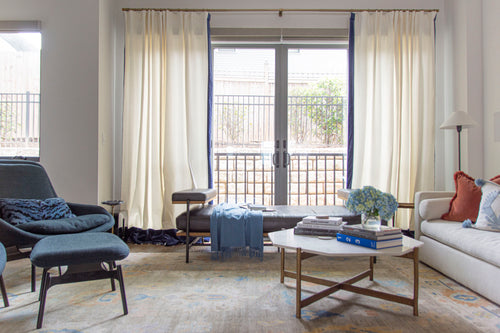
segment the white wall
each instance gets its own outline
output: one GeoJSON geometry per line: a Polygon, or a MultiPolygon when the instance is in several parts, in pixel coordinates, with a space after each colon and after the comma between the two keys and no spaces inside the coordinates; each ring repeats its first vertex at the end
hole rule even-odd
{"type": "Polygon", "coordinates": [[[484,126],[484,177],[490,178],[496,175],[500,174],[500,74],[500,34],[497,32],[500,31],[500,1],[496,0],[483,0],[483,38],[482,42],[485,51],[483,55],[484,75],[484,114],[483,118],[484,126]]]}
{"type": "Polygon", "coordinates": [[[98,89],[99,93],[98,138],[99,145],[98,158],[98,202],[113,199],[115,198],[113,191],[114,177],[115,125],[114,119],[115,111],[114,85],[115,41],[113,8],[111,1],[99,0],[99,84],[98,89]]]}
{"type": "Polygon", "coordinates": [[[41,131],[40,152],[41,162],[45,167],[59,196],[71,201],[90,203],[97,203],[98,123],[98,53],[99,43],[98,0],[88,0],[84,1],[72,0],[59,1],[55,0],[0,0],[0,20],[41,20],[42,32],[41,87],[41,131]]]}
{"type": "MultiPolygon", "coordinates": [[[[499,142],[494,139],[499,130],[493,128],[494,114],[500,112],[498,92],[500,69],[497,62],[500,51],[500,39],[496,33],[500,25],[498,0],[471,1],[459,0],[376,0],[311,0],[306,2],[301,0],[256,0],[250,3],[225,0],[198,1],[194,0],[64,0],[0,0],[0,20],[40,20],[42,24],[42,109],[40,155],[59,195],[73,201],[96,203],[112,194],[115,198],[119,193],[119,177],[121,130],[120,118],[123,63],[123,19],[121,7],[224,8],[439,8],[437,24],[437,125],[458,105],[465,105],[468,111],[475,114],[482,127],[465,131],[464,139],[468,152],[463,156],[467,170],[476,177],[489,177],[499,173],[499,142]],[[109,181],[110,177],[115,179],[114,186],[109,181]],[[450,89],[452,81],[457,84],[450,89]],[[114,137],[116,146],[112,147],[114,137]]],[[[437,131],[436,152],[436,189],[453,188],[451,179],[454,171],[456,139],[452,131],[437,131]],[[440,184],[439,176],[447,181],[440,184]]],[[[301,18],[300,25],[319,23],[318,16],[313,15],[305,21],[301,18]]],[[[255,18],[248,16],[246,21],[239,17],[235,22],[255,22],[255,18]]],[[[216,22],[226,22],[230,18],[218,16],[216,22]]],[[[284,18],[292,25],[300,20],[284,18]]],[[[281,24],[274,15],[270,20],[276,24],[281,24]]]]}

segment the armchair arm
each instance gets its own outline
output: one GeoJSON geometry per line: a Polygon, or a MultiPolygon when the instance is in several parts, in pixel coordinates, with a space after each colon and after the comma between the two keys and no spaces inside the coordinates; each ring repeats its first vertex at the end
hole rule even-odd
{"type": "Polygon", "coordinates": [[[106,214],[110,216],[111,216],[108,211],[104,208],[100,206],[87,204],[69,203],[69,202],[67,203],[73,213],[78,216],[82,215],[95,214],[106,214]]]}
{"type": "Polygon", "coordinates": [[[104,208],[100,206],[95,205],[83,204],[71,203],[67,203],[73,213],[78,216],[82,215],[97,214],[103,214],[108,216],[108,222],[92,230],[96,232],[107,231],[111,230],[115,224],[114,217],[104,208]]]}
{"type": "Polygon", "coordinates": [[[0,219],[0,242],[6,247],[16,246],[19,247],[30,247],[37,243],[36,242],[46,236],[43,235],[38,235],[25,231],[14,226],[2,219],[0,219]]]}
{"type": "Polygon", "coordinates": [[[422,217],[420,214],[420,206],[422,202],[427,199],[449,198],[450,200],[454,196],[455,192],[445,191],[420,191],[415,194],[414,202],[415,204],[414,214],[415,222],[415,239],[420,239],[420,225],[424,219],[422,217]]]}

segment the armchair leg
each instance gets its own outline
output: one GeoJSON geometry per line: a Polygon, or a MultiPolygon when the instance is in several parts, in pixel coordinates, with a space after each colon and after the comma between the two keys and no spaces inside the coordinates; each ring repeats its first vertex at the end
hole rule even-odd
{"type": "Polygon", "coordinates": [[[2,294],[4,305],[4,307],[8,307],[9,305],[8,298],[4,282],[3,278],[4,277],[0,275],[0,289],[2,294]]]}

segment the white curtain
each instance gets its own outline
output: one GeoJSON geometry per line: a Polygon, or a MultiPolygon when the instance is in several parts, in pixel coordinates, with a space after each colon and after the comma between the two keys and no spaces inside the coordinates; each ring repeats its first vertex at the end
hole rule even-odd
{"type": "Polygon", "coordinates": [[[146,10],[125,12],[126,26],[123,131],[122,194],[127,212],[128,226],[146,229],[169,229],[175,227],[175,217],[186,207],[174,206],[171,202],[171,195],[174,191],[193,188],[192,178],[201,187],[208,187],[207,126],[208,51],[207,30],[207,13],[188,13],[146,10]]]}
{"type": "MultiPolygon", "coordinates": [[[[371,185],[394,195],[399,202],[412,202],[415,191],[434,188],[434,180],[435,48],[434,20],[436,12],[363,12],[355,15],[355,32],[354,127],[354,139],[353,188],[371,185]]],[[[396,220],[397,226],[408,230],[413,211],[399,208],[396,220]]]]}

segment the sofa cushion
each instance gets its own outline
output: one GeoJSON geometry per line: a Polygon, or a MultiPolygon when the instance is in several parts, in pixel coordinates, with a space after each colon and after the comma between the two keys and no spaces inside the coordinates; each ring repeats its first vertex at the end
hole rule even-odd
{"type": "Polygon", "coordinates": [[[479,212],[476,223],[472,227],[483,230],[493,231],[500,232],[500,186],[498,184],[480,179],[477,179],[475,184],[481,187],[482,195],[479,212]]]}
{"type": "Polygon", "coordinates": [[[448,197],[444,198],[438,198],[426,199],[421,202],[418,208],[419,210],[419,214],[423,220],[429,220],[440,219],[441,216],[448,211],[449,207],[450,199],[451,198],[448,197]]]}
{"type": "MultiPolygon", "coordinates": [[[[478,215],[481,198],[481,190],[474,182],[474,178],[461,171],[457,171],[454,175],[456,192],[450,203],[448,212],[442,215],[442,219],[446,220],[464,222],[467,218],[474,222],[475,222],[478,215]]],[[[497,175],[490,180],[500,185],[500,175],[497,175]]]]}
{"type": "Polygon", "coordinates": [[[17,225],[18,228],[31,233],[43,235],[51,235],[75,233],[83,232],[97,227],[107,223],[110,218],[104,214],[90,214],[88,215],[83,215],[70,218],[66,218],[54,220],[33,221],[33,222],[17,225]]]}
{"type": "Polygon", "coordinates": [[[461,223],[457,223],[438,219],[439,220],[423,221],[420,228],[422,234],[437,241],[477,258],[485,261],[500,267],[500,254],[496,249],[500,249],[500,238],[497,233],[490,232],[471,228],[463,228],[461,223]]]}
{"type": "Polygon", "coordinates": [[[64,199],[55,197],[43,200],[35,199],[18,199],[8,198],[0,199],[0,214],[1,218],[15,226],[33,221],[58,219],[75,217],[66,203],[64,199]]]}

